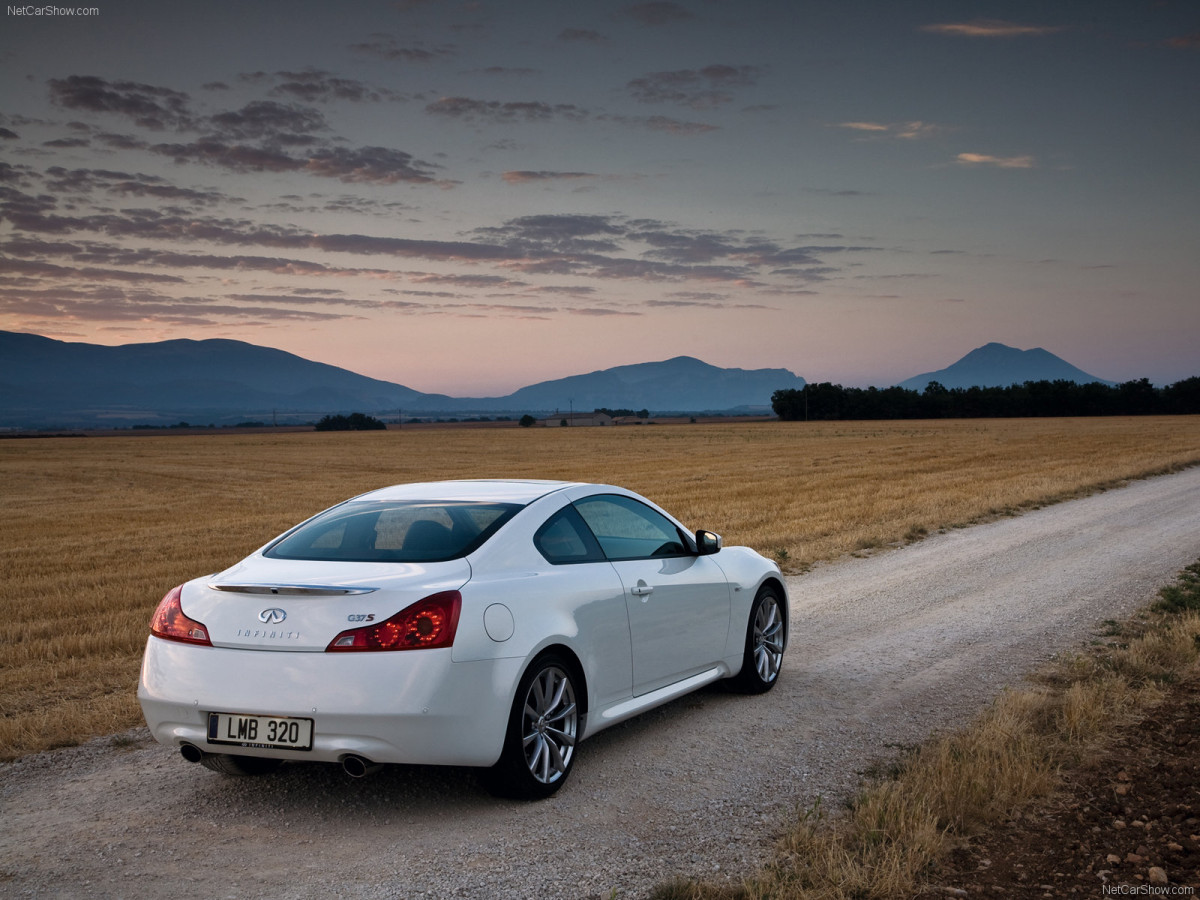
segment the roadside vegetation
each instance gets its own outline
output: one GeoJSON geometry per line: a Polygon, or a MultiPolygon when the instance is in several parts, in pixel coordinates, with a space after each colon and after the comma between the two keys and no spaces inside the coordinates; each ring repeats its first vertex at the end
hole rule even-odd
{"type": "MultiPolygon", "coordinates": [[[[1005,691],[969,727],[916,748],[886,771],[869,777],[844,809],[830,810],[818,803],[800,814],[781,839],[774,862],[739,887],[679,881],[659,887],[652,900],[880,900],[923,895],[968,896],[968,891],[943,882],[946,858],[973,838],[1014,819],[1062,786],[1064,772],[1080,770],[1103,753],[1121,729],[1159,705],[1171,685],[1195,679],[1200,671],[1200,563],[1195,563],[1161,592],[1157,603],[1124,624],[1111,623],[1106,637],[1086,652],[1066,656],[1033,677],[1029,688],[1005,691]]],[[[1125,884],[1179,883],[1149,858],[1092,853],[1084,883],[1098,893],[1107,871],[1139,869],[1125,884]]],[[[1048,848],[1053,868],[1068,868],[1066,848],[1048,848]]],[[[1128,816],[1141,842],[1153,824],[1128,816]]],[[[1123,770],[1115,794],[1126,795],[1134,779],[1123,770]]],[[[1113,822],[1113,814],[1099,810],[1090,820],[1079,814],[1076,820],[1113,822]]],[[[1040,885],[1036,894],[1059,896],[1052,885],[1040,885]]],[[[1003,879],[995,871],[983,876],[972,876],[994,882],[1003,879]]],[[[1033,883],[1013,886],[1025,893],[1034,892],[1033,883]]],[[[1177,872],[1187,883],[1200,872],[1177,872]]],[[[1080,844],[1078,824],[1068,843],[1080,844]]],[[[1071,884],[1062,893],[1074,893],[1080,888],[1071,884]]],[[[1195,824],[1180,823],[1184,833],[1195,824]]],[[[1128,756],[1142,757],[1135,747],[1128,756]]],[[[1190,856],[1200,858],[1200,846],[1190,856]]]]}
{"type": "Polygon", "coordinates": [[[74,743],[140,723],[134,688],[151,612],[166,591],[185,580],[224,569],[299,520],[356,493],[397,482],[478,477],[541,477],[621,484],[651,497],[690,525],[722,532],[727,544],[747,544],[776,559],[786,571],[799,572],[817,561],[904,543],[928,534],[1117,486],[1125,481],[1200,464],[1200,417],[686,425],[656,428],[399,430],[337,433],[249,434],[231,430],[205,435],[158,434],[105,438],[46,438],[0,441],[0,609],[0,759],[74,743]]]}

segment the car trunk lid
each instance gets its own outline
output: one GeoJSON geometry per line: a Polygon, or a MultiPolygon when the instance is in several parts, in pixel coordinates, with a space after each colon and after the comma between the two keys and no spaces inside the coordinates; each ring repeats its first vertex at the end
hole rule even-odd
{"type": "Polygon", "coordinates": [[[408,606],[437,592],[460,589],[469,579],[472,571],[465,558],[433,563],[381,563],[275,560],[256,555],[221,573],[185,584],[180,601],[184,614],[204,624],[214,646],[245,649],[288,651],[322,651],[343,631],[383,621],[408,606]]]}

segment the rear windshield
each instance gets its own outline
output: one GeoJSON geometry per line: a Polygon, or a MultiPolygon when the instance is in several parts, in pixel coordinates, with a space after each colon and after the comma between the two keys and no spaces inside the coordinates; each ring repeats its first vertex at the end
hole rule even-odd
{"type": "Polygon", "coordinates": [[[268,548],[263,555],[273,558],[303,560],[378,562],[435,562],[457,558],[473,552],[521,508],[517,503],[350,501],[332,509],[293,530],[268,548]]]}

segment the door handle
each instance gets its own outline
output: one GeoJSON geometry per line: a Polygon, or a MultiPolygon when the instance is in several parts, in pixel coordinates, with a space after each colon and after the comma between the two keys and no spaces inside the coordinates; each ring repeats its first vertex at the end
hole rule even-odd
{"type": "Polygon", "coordinates": [[[635,596],[646,598],[653,592],[654,588],[648,585],[640,579],[636,586],[631,589],[631,593],[635,596]]]}

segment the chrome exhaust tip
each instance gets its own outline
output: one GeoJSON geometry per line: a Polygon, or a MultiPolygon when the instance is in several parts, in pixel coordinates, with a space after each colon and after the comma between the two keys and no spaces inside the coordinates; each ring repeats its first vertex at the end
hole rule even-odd
{"type": "Polygon", "coordinates": [[[183,758],[189,762],[194,763],[198,763],[204,758],[205,754],[200,748],[190,743],[182,743],[180,746],[180,752],[183,758]]]}
{"type": "Polygon", "coordinates": [[[363,757],[355,755],[348,755],[343,757],[341,761],[343,769],[348,775],[354,778],[362,778],[378,772],[384,765],[375,763],[363,757]]]}

